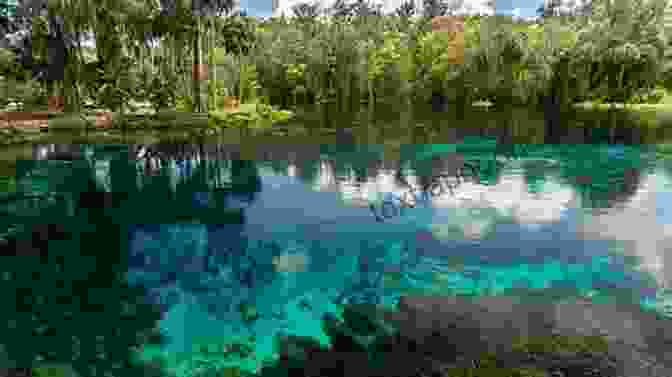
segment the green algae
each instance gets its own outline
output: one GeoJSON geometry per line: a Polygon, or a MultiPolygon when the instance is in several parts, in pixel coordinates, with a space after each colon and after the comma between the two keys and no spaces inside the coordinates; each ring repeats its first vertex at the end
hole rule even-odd
{"type": "Polygon", "coordinates": [[[402,288],[403,284],[403,274],[399,272],[386,272],[383,274],[382,283],[383,287],[389,289],[398,289],[402,288]]]}
{"type": "Polygon", "coordinates": [[[72,366],[67,364],[45,364],[37,367],[33,369],[33,376],[36,377],[79,377],[79,376],[72,366]]]}
{"type": "Polygon", "coordinates": [[[242,377],[244,374],[242,370],[238,367],[213,367],[211,368],[207,368],[195,374],[194,373],[194,377],[242,377]]]}
{"type": "Polygon", "coordinates": [[[608,352],[608,343],[603,337],[597,336],[578,336],[554,335],[541,337],[522,337],[513,342],[513,347],[514,351],[537,354],[567,352],[579,353],[608,352]]]}
{"type": "Polygon", "coordinates": [[[522,367],[524,368],[509,368],[487,367],[477,367],[475,368],[449,368],[444,375],[446,377],[547,377],[548,373],[542,369],[522,367]]]}
{"type": "MultiPolygon", "coordinates": [[[[573,354],[584,354],[607,353],[608,345],[605,339],[599,336],[585,336],[551,335],[552,336],[528,337],[522,337],[515,340],[512,347],[514,354],[523,355],[556,355],[564,353],[573,354]]],[[[485,353],[479,359],[472,362],[473,367],[451,367],[446,370],[444,376],[457,377],[548,377],[550,371],[539,366],[523,365],[516,367],[504,367],[504,361],[499,354],[485,353]]]]}

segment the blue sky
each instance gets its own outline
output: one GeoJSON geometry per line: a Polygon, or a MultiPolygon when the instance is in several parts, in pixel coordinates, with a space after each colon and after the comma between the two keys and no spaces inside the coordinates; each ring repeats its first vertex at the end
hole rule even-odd
{"type": "Polygon", "coordinates": [[[517,13],[521,16],[527,17],[536,15],[536,10],[539,6],[539,5],[543,4],[543,0],[496,0],[496,13],[510,14],[517,9],[517,13]]]}
{"type": "Polygon", "coordinates": [[[266,17],[271,15],[272,5],[272,0],[240,0],[240,4],[241,8],[247,10],[248,14],[256,16],[262,16],[266,17]]]}
{"type": "MultiPolygon", "coordinates": [[[[538,7],[544,0],[496,0],[496,7],[497,13],[510,14],[517,8],[520,16],[534,16],[538,7]]],[[[241,9],[246,9],[250,15],[261,16],[271,16],[271,0],[240,0],[241,9]]]]}

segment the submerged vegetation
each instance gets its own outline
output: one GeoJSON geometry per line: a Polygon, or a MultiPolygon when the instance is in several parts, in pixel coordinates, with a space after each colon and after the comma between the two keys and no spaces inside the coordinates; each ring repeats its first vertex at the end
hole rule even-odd
{"type": "MultiPolygon", "coordinates": [[[[42,161],[26,160],[16,166],[17,181],[5,183],[35,196],[44,192],[44,199],[39,202],[44,209],[34,208],[28,212],[19,208],[11,209],[12,216],[3,216],[2,220],[21,222],[48,222],[47,229],[37,230],[53,241],[42,238],[33,250],[49,250],[49,255],[43,253],[44,264],[32,265],[33,257],[9,257],[4,261],[11,278],[6,282],[8,295],[18,287],[24,289],[23,294],[34,299],[6,311],[6,324],[17,318],[22,326],[12,329],[11,356],[27,364],[38,352],[50,362],[71,364],[82,377],[89,374],[88,366],[95,365],[101,375],[106,372],[157,377],[175,375],[179,377],[196,376],[248,375],[239,359],[264,358],[263,351],[255,352],[255,346],[264,342],[241,338],[235,342],[218,331],[202,343],[197,339],[191,338],[192,351],[176,369],[170,354],[166,352],[166,362],[151,357],[144,371],[129,363],[124,371],[116,372],[116,362],[125,362],[130,353],[149,346],[150,340],[156,344],[162,342],[155,326],[160,317],[171,309],[167,303],[159,308],[147,305],[131,305],[124,302],[117,308],[111,304],[120,301],[119,293],[140,302],[144,288],[127,292],[128,287],[113,285],[112,279],[122,280],[130,269],[150,271],[150,261],[143,257],[125,259],[125,255],[134,255],[127,244],[118,240],[130,223],[151,224],[199,221],[208,224],[231,224],[232,232],[224,234],[232,248],[240,248],[247,255],[254,255],[248,240],[237,234],[244,224],[245,205],[227,213],[225,204],[228,197],[253,202],[255,194],[261,191],[260,166],[248,160],[235,160],[230,164],[223,158],[219,146],[155,144],[147,147],[143,154],[151,156],[141,168],[127,156],[140,154],[135,148],[121,145],[83,146],[81,150],[75,145],[58,146],[72,155],[89,156],[86,160],[70,157],[71,161],[53,161],[63,158],[63,154],[42,157],[42,161]],[[115,230],[105,242],[123,251],[91,255],[70,252],[83,245],[93,251],[100,241],[100,232],[90,231],[104,227],[115,230]],[[100,323],[101,319],[116,325],[109,328],[121,330],[121,335],[100,326],[92,328],[65,328],[65,339],[53,332],[63,327],[63,312],[75,312],[65,323],[100,323]],[[91,290],[92,276],[88,276],[95,264],[110,266],[114,271],[95,269],[96,285],[118,287],[110,290],[91,290]],[[83,303],[59,302],[48,297],[71,296],[70,287],[78,290],[83,303]],[[218,195],[202,202],[199,210],[194,209],[194,193],[214,192],[218,195]],[[40,328],[45,324],[49,326],[33,343],[20,341],[30,336],[29,330],[40,328]],[[27,284],[35,271],[46,277],[39,285],[27,284]],[[187,174],[181,163],[185,161],[204,161],[191,167],[187,174]],[[110,171],[100,173],[100,161],[110,161],[110,171]],[[66,214],[69,218],[62,227],[52,225],[66,214]],[[39,308],[38,319],[30,318],[30,308],[39,308]],[[53,280],[66,281],[65,285],[43,284],[53,280]],[[104,303],[107,309],[103,318],[97,309],[104,303]],[[83,356],[72,360],[73,352],[81,352],[83,356]],[[153,164],[154,156],[160,156],[160,164],[153,164]],[[69,345],[81,342],[77,351],[69,345]],[[135,208],[148,208],[139,213],[135,208]],[[162,362],[168,370],[162,371],[162,362]],[[106,358],[99,362],[98,355],[106,358]],[[106,354],[97,353],[102,348],[106,354]]],[[[552,370],[570,370],[564,376],[619,376],[608,372],[600,374],[587,370],[586,365],[602,367],[596,360],[602,360],[605,343],[598,338],[572,338],[551,335],[547,338],[509,339],[515,354],[485,355],[473,361],[473,365],[451,365],[450,356],[471,348],[464,336],[451,336],[452,332],[444,332],[439,342],[410,345],[401,341],[392,327],[376,316],[375,305],[343,306],[342,319],[326,316],[322,327],[331,342],[328,348],[311,339],[286,336],[278,341],[279,363],[266,365],[259,374],[263,376],[314,376],[317,370],[320,376],[416,376],[420,375],[463,376],[505,376],[510,375],[530,376],[543,371],[550,376],[552,370]],[[400,374],[383,373],[391,370],[400,374]]],[[[276,270],[287,272],[304,270],[306,266],[292,267],[296,254],[277,254],[283,247],[260,246],[259,252],[268,258],[245,263],[229,260],[217,260],[214,267],[206,262],[210,255],[203,255],[203,263],[195,262],[185,269],[185,258],[170,258],[171,253],[177,254],[197,241],[182,229],[171,233],[170,239],[146,248],[149,256],[152,249],[162,252],[161,273],[147,276],[154,281],[163,281],[165,285],[181,284],[186,293],[212,298],[212,302],[225,303],[226,309],[194,302],[213,316],[222,311],[238,311],[245,327],[269,319],[269,313],[254,300],[226,302],[232,298],[244,298],[241,287],[254,286],[264,290],[274,277],[262,270],[275,264],[276,270]],[[212,283],[213,271],[225,271],[230,266],[235,266],[226,281],[235,282],[229,290],[212,296],[203,281],[212,283]],[[186,244],[175,244],[183,239],[186,244]]],[[[546,171],[539,176],[539,167],[524,165],[529,182],[546,180],[545,174],[556,174],[569,182],[578,175],[592,175],[596,187],[609,182],[605,191],[594,189],[598,196],[614,198],[610,193],[627,191],[625,196],[632,197],[632,189],[618,186],[612,176],[590,173],[580,161],[604,161],[590,168],[597,171],[630,172],[624,179],[634,180],[636,189],[639,175],[627,168],[641,169],[642,165],[634,165],[639,148],[621,148],[622,159],[608,158],[612,152],[607,145],[601,150],[576,147],[586,143],[576,142],[551,147],[540,145],[515,152],[520,159],[525,154],[533,159],[567,159],[556,172],[546,171]]],[[[393,290],[403,291],[407,274],[406,261],[400,261],[388,270],[380,269],[373,264],[384,262],[371,263],[364,258],[359,259],[357,270],[363,271],[388,271],[380,281],[344,288],[337,302],[366,302],[365,291],[378,284],[393,290]]],[[[414,146],[415,151],[404,151],[403,156],[415,155],[419,164],[413,166],[430,177],[442,169],[438,161],[450,161],[443,146],[435,147],[414,146]],[[441,158],[431,159],[431,153],[441,158]]],[[[468,150],[475,150],[480,161],[495,161],[513,145],[500,146],[498,150],[486,150],[499,147],[487,142],[473,142],[462,151],[468,161],[473,161],[468,150]]],[[[349,157],[363,178],[377,173],[375,169],[367,171],[367,151],[358,152],[365,158],[356,158],[346,145],[342,153],[321,156],[322,161],[340,161],[349,157]]],[[[279,154],[269,156],[278,171],[287,171],[286,159],[279,154]]],[[[430,284],[439,290],[449,289],[447,272],[430,284]]],[[[313,161],[312,152],[294,151],[289,147],[286,151],[297,155],[299,161],[313,161]]],[[[297,175],[306,182],[312,181],[310,163],[302,164],[304,170],[297,175]]],[[[298,309],[313,306],[318,309],[319,302],[306,299],[296,304],[298,309]]],[[[456,270],[471,262],[455,258],[448,261],[456,270]]],[[[483,181],[497,181],[502,170],[494,170],[492,178],[483,181]]],[[[572,273],[565,276],[568,281],[583,280],[572,273]]],[[[19,242],[17,232],[5,242],[19,242]]],[[[269,335],[264,332],[254,332],[260,340],[269,335]]],[[[279,317],[291,318],[292,313],[279,313],[279,317]]],[[[598,268],[588,268],[585,277],[591,274],[598,268]]],[[[324,166],[337,168],[336,162],[329,162],[324,166]]],[[[548,296],[548,291],[540,288],[539,293],[548,296]]],[[[460,286],[453,291],[468,291],[460,286]]],[[[9,256],[11,249],[5,248],[5,254],[9,256]]],[[[371,248],[368,256],[378,252],[371,248]]],[[[533,272],[541,276],[544,272],[533,272]]]]}
{"type": "MultiPolygon", "coordinates": [[[[442,339],[443,350],[431,349],[431,344],[416,343],[408,338],[410,330],[381,318],[388,309],[368,304],[343,305],[341,320],[327,313],[321,320],[330,345],[323,345],[315,338],[293,335],[275,335],[274,348],[278,359],[264,361],[260,370],[254,373],[235,366],[229,355],[237,344],[202,347],[193,368],[184,372],[170,372],[167,360],[160,357],[154,359],[153,363],[161,366],[164,376],[174,375],[199,377],[214,376],[313,376],[314,371],[320,371],[320,376],[406,376],[433,375],[451,377],[540,377],[560,375],[565,376],[615,376],[615,364],[609,352],[607,340],[598,336],[564,335],[558,334],[513,340],[512,351],[499,354],[485,351],[474,359],[459,357],[459,345],[456,354],[449,349],[456,339],[442,339]],[[405,365],[398,364],[402,359],[405,365]],[[340,365],[333,364],[338,360],[340,365]]],[[[246,352],[237,357],[242,358],[253,356],[254,350],[243,343],[246,352]]]]}

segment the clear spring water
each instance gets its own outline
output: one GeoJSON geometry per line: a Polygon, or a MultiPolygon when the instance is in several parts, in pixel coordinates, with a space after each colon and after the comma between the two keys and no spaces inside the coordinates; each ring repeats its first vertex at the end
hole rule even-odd
{"type": "MultiPolygon", "coordinates": [[[[461,178],[447,176],[447,185],[454,185],[453,193],[442,187],[413,191],[413,185],[405,186],[394,178],[394,168],[379,167],[358,178],[356,169],[371,163],[366,158],[375,148],[366,149],[361,159],[352,155],[300,163],[254,161],[261,184],[258,196],[245,206],[246,225],[237,231],[244,237],[247,258],[255,260],[256,268],[239,256],[237,267],[222,267],[213,281],[213,293],[192,295],[177,288],[166,302],[168,307],[164,327],[174,341],[163,351],[172,356],[185,351],[185,360],[197,344],[255,335],[256,358],[273,357],[273,335],[279,332],[315,337],[327,343],[320,326],[320,316],[326,312],[338,313],[338,304],[349,302],[371,302],[393,306],[401,293],[490,295],[541,289],[561,295],[609,296],[626,295],[640,301],[643,307],[662,310],[660,288],[666,284],[664,269],[657,265],[666,236],[664,205],[659,200],[666,191],[667,176],[641,148],[582,146],[529,151],[527,158],[511,159],[491,168],[498,156],[485,153],[463,154],[464,159],[480,170],[466,171],[461,178]],[[240,301],[253,302],[261,317],[248,326],[241,325],[237,306],[240,301]],[[237,268],[254,274],[246,284],[230,284],[237,268]],[[641,214],[649,220],[639,228],[627,226],[630,219],[641,214]],[[638,171],[638,182],[632,185],[629,168],[638,171]],[[632,192],[619,200],[618,190],[632,192]],[[589,183],[575,177],[594,177],[589,183]],[[583,156],[571,158],[572,152],[583,156]],[[594,212],[595,207],[606,213],[594,212]]],[[[176,250],[189,239],[189,247],[205,249],[210,241],[216,249],[225,250],[229,236],[216,237],[217,232],[227,233],[226,227],[208,234],[203,225],[167,225],[137,247],[149,253],[157,242],[170,238],[176,250]]],[[[421,174],[450,174],[451,149],[444,146],[420,149],[421,159],[396,168],[409,182],[421,174]]],[[[196,200],[203,205],[203,195],[196,200]]]]}
{"type": "MultiPolygon", "coordinates": [[[[392,306],[402,294],[456,294],[477,295],[522,294],[537,291],[548,297],[584,296],[635,300],[644,308],[665,313],[666,289],[672,276],[663,253],[670,244],[671,166],[645,146],[603,145],[522,145],[514,157],[501,151],[490,139],[471,139],[469,146],[427,145],[406,148],[398,161],[385,160],[383,148],[361,146],[344,150],[274,151],[250,161],[226,157],[232,154],[195,148],[189,153],[168,153],[137,161],[95,148],[87,158],[99,188],[111,192],[130,184],[143,199],[121,210],[129,225],[129,265],[125,279],[146,289],[146,299],[160,305],[164,314],[159,324],[169,338],[167,345],[145,347],[141,359],[163,358],[179,376],[193,375],[200,362],[237,365],[254,371],[264,359],[273,359],[275,334],[294,334],[314,337],[327,344],[319,319],[325,312],[339,313],[339,305],[351,302],[366,302],[392,306]],[[245,215],[243,222],[199,218],[202,209],[217,211],[232,209],[245,215]],[[249,358],[224,357],[226,345],[239,341],[251,344],[254,351],[249,358]],[[177,219],[169,212],[178,206],[191,215],[177,219]],[[158,199],[165,190],[176,193],[169,202],[158,199]],[[134,220],[155,211],[152,222],[134,220]]],[[[43,182],[37,173],[18,182],[19,190],[52,190],[64,169],[52,164],[43,171],[43,182]]]]}

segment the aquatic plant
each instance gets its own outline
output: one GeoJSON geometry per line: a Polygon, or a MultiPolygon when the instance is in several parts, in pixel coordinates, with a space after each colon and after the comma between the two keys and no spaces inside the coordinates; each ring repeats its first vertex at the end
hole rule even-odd
{"type": "MultiPolygon", "coordinates": [[[[251,356],[253,352],[253,348],[249,345],[241,342],[232,342],[234,343],[227,344],[224,348],[228,356],[233,356],[242,359],[251,356]]],[[[251,342],[254,342],[254,339],[251,339],[251,342]]]]}
{"type": "Polygon", "coordinates": [[[255,321],[261,317],[257,310],[255,306],[249,302],[243,301],[238,305],[238,309],[241,314],[243,322],[250,323],[255,321]]]}
{"type": "Polygon", "coordinates": [[[383,287],[389,289],[398,289],[402,287],[404,275],[402,272],[384,272],[382,280],[383,287]]]}
{"type": "Polygon", "coordinates": [[[292,335],[281,335],[276,337],[275,342],[275,346],[278,352],[282,357],[303,363],[307,361],[310,357],[312,352],[319,350],[324,350],[324,348],[316,339],[308,337],[292,335]]]}
{"type": "Polygon", "coordinates": [[[189,377],[240,377],[244,375],[239,367],[228,366],[224,367],[211,365],[206,367],[197,369],[192,372],[189,377]]]}
{"type": "Polygon", "coordinates": [[[206,338],[196,342],[192,346],[192,351],[182,357],[175,370],[176,377],[202,377],[253,376],[244,366],[250,358],[254,358],[254,345],[256,341],[256,337],[252,336],[248,338],[234,338],[236,339],[218,337],[212,338],[206,338]]]}
{"type": "Polygon", "coordinates": [[[65,364],[46,364],[33,368],[33,377],[79,377],[78,373],[73,369],[71,365],[65,364]]]}
{"type": "Polygon", "coordinates": [[[380,325],[374,321],[375,316],[372,311],[376,310],[376,306],[364,305],[347,305],[343,312],[343,319],[344,321],[354,333],[361,335],[368,335],[374,333],[380,325]]]}
{"type": "Polygon", "coordinates": [[[672,155],[672,144],[666,143],[662,144],[656,144],[655,149],[656,153],[656,157],[660,159],[669,159],[672,155]]]}
{"type": "Polygon", "coordinates": [[[220,369],[217,372],[217,377],[241,377],[242,375],[241,369],[237,367],[228,367],[220,369]]]}

